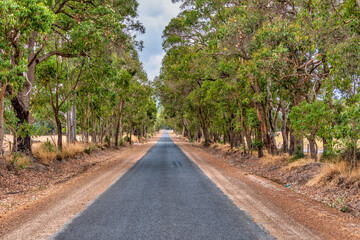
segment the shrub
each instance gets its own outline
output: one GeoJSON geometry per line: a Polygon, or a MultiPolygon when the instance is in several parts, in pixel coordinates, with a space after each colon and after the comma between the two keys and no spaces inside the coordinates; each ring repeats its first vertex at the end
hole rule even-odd
{"type": "Polygon", "coordinates": [[[126,146],[124,144],[124,139],[121,137],[119,141],[119,145],[122,147],[126,146]]]}
{"type": "Polygon", "coordinates": [[[28,156],[17,153],[14,153],[11,157],[11,162],[16,168],[20,170],[25,169],[31,164],[31,161],[28,156]]]}
{"type": "Polygon", "coordinates": [[[57,147],[54,145],[48,140],[42,144],[42,147],[49,152],[57,152],[57,147]]]}
{"type": "Polygon", "coordinates": [[[51,143],[50,141],[46,141],[46,142],[34,145],[33,145],[32,149],[34,156],[40,160],[40,162],[46,165],[48,165],[50,161],[56,160],[58,154],[61,154],[56,146],[51,143]]]}
{"type": "Polygon", "coordinates": [[[331,203],[328,203],[328,204],[330,207],[335,208],[341,211],[342,212],[349,212],[350,209],[349,208],[347,205],[346,200],[342,197],[338,197],[336,200],[331,203]]]}
{"type": "Polygon", "coordinates": [[[305,155],[300,146],[298,146],[295,151],[293,156],[290,160],[289,163],[291,163],[299,159],[305,158],[305,155]]]}
{"type": "Polygon", "coordinates": [[[331,162],[335,162],[337,159],[337,155],[334,151],[328,150],[324,152],[323,153],[321,156],[320,161],[326,162],[324,161],[331,162]]]}
{"type": "Polygon", "coordinates": [[[84,152],[89,155],[95,150],[97,149],[97,146],[95,145],[90,145],[90,146],[84,149],[84,152]]]}

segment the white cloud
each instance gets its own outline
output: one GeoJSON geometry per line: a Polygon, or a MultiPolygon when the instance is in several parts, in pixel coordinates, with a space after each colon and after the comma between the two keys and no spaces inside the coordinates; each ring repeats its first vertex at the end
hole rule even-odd
{"type": "Polygon", "coordinates": [[[146,33],[138,37],[139,40],[143,40],[145,48],[140,54],[140,60],[143,62],[145,71],[146,71],[150,80],[153,80],[155,76],[159,75],[159,71],[161,67],[161,62],[164,55],[162,48],[162,33],[167,24],[169,23],[172,18],[176,17],[179,12],[179,4],[175,4],[171,3],[171,0],[139,0],[139,7],[138,11],[139,15],[139,20],[142,22],[146,29],[146,33]]]}

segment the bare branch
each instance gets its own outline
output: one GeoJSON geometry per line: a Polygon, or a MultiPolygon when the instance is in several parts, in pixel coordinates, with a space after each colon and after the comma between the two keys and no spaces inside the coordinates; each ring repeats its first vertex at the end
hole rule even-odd
{"type": "Polygon", "coordinates": [[[83,50],[82,52],[73,54],[61,52],[62,51],[52,51],[48,53],[36,60],[37,65],[38,64],[42,62],[48,58],[55,55],[67,58],[73,58],[83,56],[87,56],[87,55],[83,50]]]}

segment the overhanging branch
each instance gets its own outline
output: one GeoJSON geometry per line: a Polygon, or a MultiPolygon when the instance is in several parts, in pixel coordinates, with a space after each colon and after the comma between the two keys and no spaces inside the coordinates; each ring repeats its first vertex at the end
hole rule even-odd
{"type": "Polygon", "coordinates": [[[81,56],[87,56],[87,55],[84,51],[77,53],[72,54],[68,53],[66,53],[59,51],[52,51],[48,53],[36,60],[37,65],[38,64],[42,62],[48,58],[55,55],[67,58],[73,58],[81,56]]]}

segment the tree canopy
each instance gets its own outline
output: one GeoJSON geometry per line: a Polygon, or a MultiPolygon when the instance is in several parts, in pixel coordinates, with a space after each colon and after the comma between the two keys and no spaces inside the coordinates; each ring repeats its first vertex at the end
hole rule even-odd
{"type": "Polygon", "coordinates": [[[164,111],[176,124],[176,128],[191,139],[203,139],[205,145],[215,142],[229,142],[232,147],[241,147],[246,154],[257,148],[260,157],[264,148],[271,154],[277,154],[282,151],[294,154],[298,149],[305,150],[304,139],[308,140],[311,157],[318,161],[318,151],[317,140],[322,141],[325,157],[345,148],[353,149],[349,161],[355,166],[357,159],[357,143],[359,136],[358,111],[359,83],[359,22],[360,6],[356,0],[299,1],[295,0],[281,1],[183,0],[181,13],[169,23],[163,34],[163,47],[166,52],[160,76],[157,81],[157,89],[164,111]],[[275,136],[282,135],[282,142],[275,136]]]}
{"type": "Polygon", "coordinates": [[[134,0],[85,1],[69,0],[20,0],[0,1],[0,90],[0,141],[2,146],[5,128],[10,130],[15,139],[12,151],[31,155],[31,136],[42,133],[51,133],[56,130],[58,137],[57,147],[62,151],[62,135],[66,133],[68,141],[101,142],[118,145],[123,141],[123,133],[135,134],[139,137],[146,137],[153,129],[157,112],[153,90],[138,56],[138,51],[142,49],[142,42],[136,41],[136,35],[144,33],[145,29],[137,20],[138,1],[134,0]],[[40,131],[39,126],[53,126],[40,131]]]}

